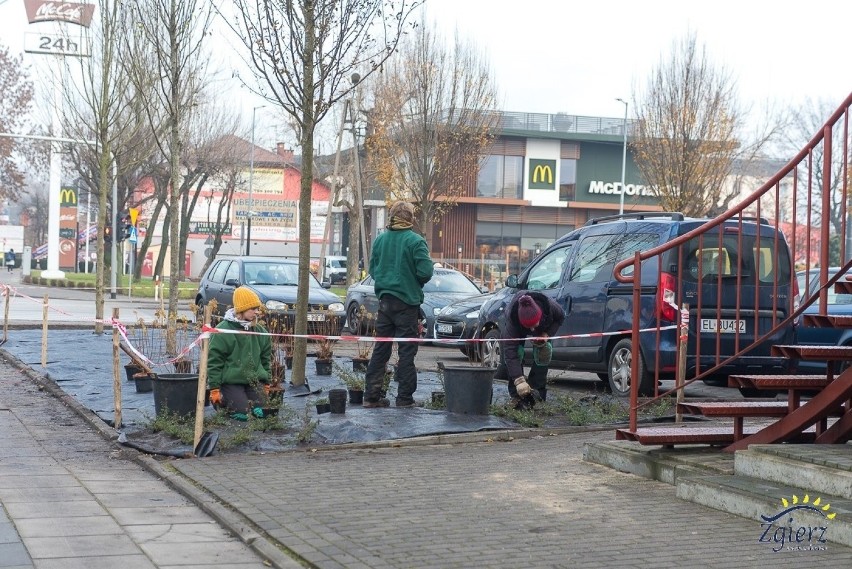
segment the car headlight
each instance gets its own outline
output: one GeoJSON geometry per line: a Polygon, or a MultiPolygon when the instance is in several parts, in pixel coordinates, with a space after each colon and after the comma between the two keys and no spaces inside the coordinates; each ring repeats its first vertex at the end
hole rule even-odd
{"type": "Polygon", "coordinates": [[[345,309],[343,303],[336,302],[338,303],[332,303],[328,305],[328,310],[334,312],[341,312],[345,309]]]}
{"type": "Polygon", "coordinates": [[[433,316],[437,316],[441,311],[444,308],[440,307],[435,307],[431,310],[433,311],[433,316]]]}
{"type": "Polygon", "coordinates": [[[288,308],[287,303],[275,300],[269,300],[265,302],[265,307],[269,310],[284,310],[288,308]]]}
{"type": "Polygon", "coordinates": [[[480,314],[479,310],[478,310],[465,314],[466,318],[473,319],[478,319],[480,314]]]}

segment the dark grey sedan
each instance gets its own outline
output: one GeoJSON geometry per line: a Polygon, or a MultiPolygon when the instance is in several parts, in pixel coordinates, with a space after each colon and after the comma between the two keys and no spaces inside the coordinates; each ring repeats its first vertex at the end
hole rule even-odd
{"type": "MultiPolygon", "coordinates": [[[[433,338],[435,318],[442,308],[451,303],[461,299],[481,294],[480,288],[470,279],[461,272],[450,269],[435,267],[432,279],[423,286],[424,301],[421,306],[426,320],[426,338],[433,338]]],[[[378,310],[378,301],[374,291],[374,279],[369,275],[364,279],[351,285],[348,289],[344,304],[346,308],[347,322],[350,332],[360,334],[369,332],[378,310]]]]}
{"type": "MultiPolygon", "coordinates": [[[[286,322],[293,323],[295,316],[295,306],[298,294],[298,261],[289,259],[258,257],[219,258],[212,263],[201,280],[194,302],[200,308],[215,298],[217,305],[216,314],[221,317],[233,303],[233,291],[240,286],[246,286],[257,294],[263,304],[269,319],[285,321],[284,327],[290,327],[286,322]]],[[[326,289],[313,275],[309,275],[308,298],[309,307],[308,318],[308,333],[316,334],[339,335],[345,315],[340,297],[326,289]]]]}

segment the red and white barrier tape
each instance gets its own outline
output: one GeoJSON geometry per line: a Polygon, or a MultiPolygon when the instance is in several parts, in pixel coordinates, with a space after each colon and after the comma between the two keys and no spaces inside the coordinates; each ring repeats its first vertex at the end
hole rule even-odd
{"type": "MultiPolygon", "coordinates": [[[[632,330],[542,337],[528,337],[524,338],[464,339],[409,338],[344,335],[298,334],[260,332],[249,330],[226,330],[202,325],[202,331],[196,339],[181,350],[178,355],[163,362],[154,362],[137,349],[129,339],[125,325],[117,319],[102,319],[80,318],[81,321],[109,324],[118,331],[127,348],[142,361],[152,367],[169,365],[181,360],[193,349],[198,346],[213,333],[250,334],[264,336],[298,338],[319,341],[328,340],[350,342],[378,342],[419,343],[456,344],[461,341],[468,342],[505,342],[522,340],[550,340],[601,337],[630,334],[632,330]]],[[[11,292],[24,299],[43,304],[41,300],[30,297],[5,284],[1,284],[3,296],[11,292]]],[[[661,327],[640,329],[639,333],[653,332],[676,329],[679,325],[671,325],[661,327]]],[[[74,317],[74,315],[48,305],[49,309],[61,314],[74,317]]],[[[685,311],[681,311],[681,319],[685,318],[688,323],[689,314],[685,311]]]]}

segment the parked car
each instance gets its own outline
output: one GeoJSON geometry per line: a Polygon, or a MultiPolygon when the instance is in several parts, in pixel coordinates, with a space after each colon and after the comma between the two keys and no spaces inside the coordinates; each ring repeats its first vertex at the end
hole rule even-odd
{"type": "Polygon", "coordinates": [[[472,341],[476,331],[481,307],[493,297],[495,293],[487,293],[457,301],[449,304],[439,311],[435,318],[434,333],[433,338],[442,340],[441,345],[458,347],[463,354],[473,359],[480,359],[480,350],[478,344],[472,341]],[[456,340],[451,343],[447,340],[456,340]]]}
{"type": "MultiPolygon", "coordinates": [[[[242,257],[217,259],[210,266],[201,279],[194,303],[201,308],[213,299],[217,301],[216,314],[221,317],[232,305],[233,291],[240,286],[246,286],[257,293],[270,319],[281,319],[286,317],[292,322],[295,317],[295,307],[298,293],[298,262],[294,260],[274,258],[246,256],[242,257]]],[[[345,314],[341,297],[325,289],[331,285],[322,285],[311,273],[309,277],[308,298],[309,305],[308,322],[308,333],[338,335],[343,325],[345,314]]]]}
{"type": "Polygon", "coordinates": [[[325,264],[322,281],[324,282],[328,282],[332,285],[345,283],[347,279],[347,257],[343,256],[325,256],[325,264]]]}
{"type": "MultiPolygon", "coordinates": [[[[797,328],[796,345],[843,346],[852,346],[852,330],[843,328],[810,326],[803,319],[797,328]]],[[[831,316],[852,316],[852,294],[837,294],[832,285],[827,289],[827,314],[831,316]]],[[[799,271],[797,275],[802,301],[818,293],[820,287],[818,267],[807,271],[799,271]]],[[[826,361],[799,360],[796,364],[797,370],[806,374],[826,373],[826,361]]],[[[817,299],[804,310],[803,315],[819,313],[819,300],[817,299]]],[[[836,362],[835,367],[835,374],[849,367],[849,362],[836,362]]],[[[828,267],[828,279],[840,272],[841,267],[828,267]]],[[[847,278],[843,276],[840,280],[847,278]]]]}
{"type": "MultiPolygon", "coordinates": [[[[424,298],[421,308],[425,316],[426,323],[425,337],[433,338],[435,317],[445,306],[457,300],[481,294],[483,292],[469,278],[459,271],[445,268],[436,267],[432,278],[423,286],[424,298]]],[[[346,308],[347,324],[350,331],[357,334],[370,332],[369,325],[363,316],[367,315],[373,322],[378,311],[378,301],[374,291],[374,279],[369,275],[361,281],[355,283],[348,288],[344,304],[346,308]]]]}
{"type": "MultiPolygon", "coordinates": [[[[614,280],[614,265],[638,252],[652,249],[701,226],[708,220],[687,218],[678,213],[635,213],[594,219],[550,245],[519,275],[509,275],[506,286],[481,308],[476,338],[499,338],[506,306],[516,290],[537,290],[555,299],[567,313],[559,334],[577,337],[555,340],[551,367],[597,373],[616,395],[628,396],[631,377],[633,300],[632,285],[614,280]]],[[[789,249],[784,236],[763,221],[743,221],[741,227],[732,221],[717,228],[666,253],[663,259],[649,259],[642,265],[640,328],[667,327],[677,322],[677,286],[686,302],[692,299],[686,372],[693,373],[698,363],[702,371],[716,365],[717,342],[723,359],[737,352],[737,346],[747,346],[788,316],[791,304],[797,305],[789,249]],[[695,299],[715,299],[719,291],[722,305],[703,305],[699,315],[695,299]],[[736,261],[740,245],[753,252],[736,261]],[[750,317],[736,317],[736,297],[741,299],[739,314],[750,313],[750,317]]],[[[669,379],[674,375],[676,360],[676,329],[640,334],[640,394],[652,394],[658,365],[661,378],[669,379]]],[[[770,356],[771,345],[791,342],[795,336],[792,322],[743,356],[726,365],[704,382],[726,385],[729,373],[784,373],[791,367],[787,359],[770,356]]],[[[493,362],[499,355],[499,342],[482,342],[481,358],[493,362]]]]}

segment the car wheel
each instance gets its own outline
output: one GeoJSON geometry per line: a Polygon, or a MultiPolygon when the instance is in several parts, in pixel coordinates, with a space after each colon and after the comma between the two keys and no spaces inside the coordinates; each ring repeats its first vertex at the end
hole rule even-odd
{"type": "Polygon", "coordinates": [[[493,328],[486,333],[480,348],[480,360],[485,367],[490,367],[495,368],[500,364],[501,356],[501,349],[500,342],[496,340],[500,339],[500,332],[498,328],[493,328]]]}
{"type": "Polygon", "coordinates": [[[196,324],[203,324],[205,309],[205,304],[203,298],[200,296],[195,299],[194,303],[196,307],[196,324]]]}
{"type": "Polygon", "coordinates": [[[361,335],[361,326],[358,315],[359,311],[359,307],[357,302],[350,305],[347,311],[347,326],[352,334],[357,335],[361,335]]]}
{"type": "Polygon", "coordinates": [[[466,345],[459,348],[461,352],[473,362],[478,362],[481,356],[478,348],[474,346],[466,345]]]}
{"type": "MultiPolygon", "coordinates": [[[[632,340],[628,338],[619,341],[612,350],[609,357],[608,378],[609,387],[615,396],[625,397],[630,395],[632,356],[632,340]]],[[[653,395],[653,378],[648,374],[643,360],[640,355],[638,363],[639,389],[639,395],[653,395]]]]}

